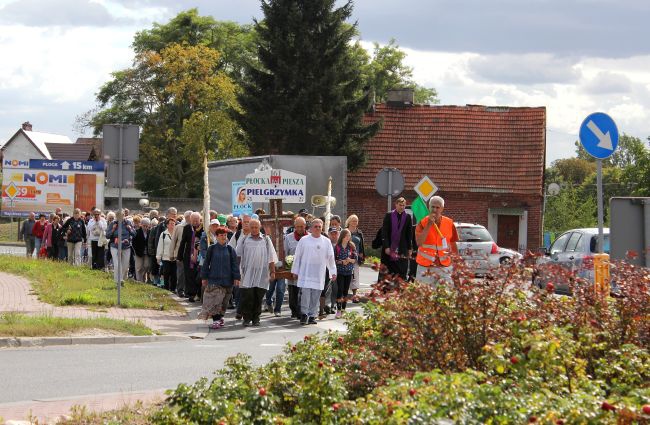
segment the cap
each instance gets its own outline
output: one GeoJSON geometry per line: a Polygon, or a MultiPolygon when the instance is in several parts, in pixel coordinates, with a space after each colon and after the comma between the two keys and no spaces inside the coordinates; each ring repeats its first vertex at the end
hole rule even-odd
{"type": "Polygon", "coordinates": [[[308,213],[307,209],[303,208],[299,210],[298,212],[299,216],[301,214],[306,214],[308,213]]]}
{"type": "Polygon", "coordinates": [[[218,219],[213,219],[210,221],[210,225],[221,225],[221,224],[218,219]]]}
{"type": "Polygon", "coordinates": [[[223,214],[219,214],[217,217],[218,222],[222,225],[225,225],[227,221],[227,216],[223,214]]]}
{"type": "Polygon", "coordinates": [[[337,227],[329,227],[328,232],[329,233],[338,232],[339,230],[339,228],[337,227]]]}

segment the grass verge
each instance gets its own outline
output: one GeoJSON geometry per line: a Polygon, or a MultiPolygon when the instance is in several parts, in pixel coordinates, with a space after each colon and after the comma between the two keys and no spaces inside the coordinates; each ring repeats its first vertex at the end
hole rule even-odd
{"type": "MultiPolygon", "coordinates": [[[[33,259],[9,255],[0,255],[0,270],[25,277],[31,281],[35,292],[42,302],[60,306],[73,305],[82,305],[111,307],[117,305],[117,289],[111,275],[99,270],[92,270],[83,266],[79,267],[56,261],[33,259]]],[[[169,292],[151,285],[132,281],[127,281],[121,289],[121,307],[126,308],[184,311],[183,307],[169,296],[169,292]]]]}
{"type": "Polygon", "coordinates": [[[39,316],[28,316],[16,313],[0,314],[0,337],[33,337],[56,336],[68,335],[83,330],[95,329],[115,332],[121,334],[135,335],[139,336],[146,335],[153,335],[153,331],[141,323],[105,318],[91,318],[87,319],[54,317],[49,315],[39,316]]]}
{"type": "Polygon", "coordinates": [[[78,425],[80,424],[87,425],[121,424],[138,425],[152,425],[151,415],[160,407],[156,404],[145,403],[138,401],[134,403],[126,405],[118,409],[101,412],[94,412],[83,406],[73,406],[67,417],[61,419],[57,424],[62,425],[78,425]]]}
{"type": "Polygon", "coordinates": [[[0,242],[17,242],[17,235],[19,230],[16,222],[13,223],[9,222],[4,223],[0,223],[0,242]]]}

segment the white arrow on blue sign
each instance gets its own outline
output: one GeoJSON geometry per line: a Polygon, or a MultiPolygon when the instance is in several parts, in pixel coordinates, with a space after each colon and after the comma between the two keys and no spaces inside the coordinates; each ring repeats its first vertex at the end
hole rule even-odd
{"type": "Polygon", "coordinates": [[[581,144],[590,155],[598,159],[605,159],[612,155],[617,147],[619,139],[619,135],[617,127],[613,119],[607,114],[600,112],[596,112],[587,116],[580,127],[579,136],[581,144]]]}

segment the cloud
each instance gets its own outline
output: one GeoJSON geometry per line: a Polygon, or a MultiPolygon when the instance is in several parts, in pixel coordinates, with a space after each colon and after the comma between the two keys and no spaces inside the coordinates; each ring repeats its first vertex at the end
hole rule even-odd
{"type": "Polygon", "coordinates": [[[535,84],[561,83],[563,84],[576,82],[581,76],[580,70],[575,67],[575,62],[570,58],[559,58],[549,54],[528,54],[520,55],[503,54],[499,55],[482,56],[475,58],[469,62],[469,70],[477,79],[482,80],[501,83],[530,85],[535,84]]]}
{"type": "Polygon", "coordinates": [[[601,111],[609,113],[615,120],[622,132],[644,139],[650,135],[650,55],[616,59],[590,58],[570,60],[549,55],[541,56],[537,54],[511,55],[519,59],[519,66],[513,58],[509,58],[508,64],[519,67],[517,71],[497,68],[494,56],[471,53],[455,53],[414,50],[406,48],[406,63],[414,68],[414,78],[419,84],[437,88],[442,104],[456,105],[475,104],[509,106],[545,106],[547,110],[547,165],[556,159],[573,156],[579,127],[583,119],[592,112],[601,111]],[[527,76],[523,71],[541,65],[558,68],[550,74],[527,76]],[[482,68],[477,72],[477,64],[495,66],[495,71],[482,68]],[[501,72],[508,75],[501,79],[501,72]]]}
{"type": "Polygon", "coordinates": [[[69,135],[76,116],[85,112],[94,106],[95,93],[110,77],[111,72],[130,66],[134,55],[129,46],[135,32],[124,27],[114,28],[80,27],[63,29],[58,27],[36,28],[19,25],[9,26],[0,26],[0,41],[4,57],[12,59],[0,61],[0,141],[10,137],[22,122],[29,120],[37,127],[47,132],[69,135]]]}
{"type": "Polygon", "coordinates": [[[577,1],[555,0],[427,0],[356,0],[354,18],[358,20],[362,36],[366,39],[386,43],[393,36],[401,45],[420,50],[455,52],[473,52],[485,54],[514,53],[554,53],[560,56],[580,56],[623,57],[649,53],[650,26],[646,23],[650,12],[650,2],[634,0],[585,0],[577,1]]]}
{"type": "Polygon", "coordinates": [[[55,26],[71,27],[80,26],[96,26],[103,27],[128,23],[126,19],[113,17],[103,5],[89,0],[58,0],[54,1],[30,0],[18,0],[4,6],[0,11],[0,22],[7,24],[20,24],[32,27],[55,26]]]}
{"type": "Polygon", "coordinates": [[[198,8],[200,15],[212,15],[216,20],[225,21],[234,21],[244,24],[248,24],[252,23],[253,18],[262,18],[260,0],[193,0],[190,4],[176,0],[111,0],[111,3],[120,5],[125,8],[133,10],[140,10],[144,8],[160,9],[166,11],[166,18],[168,19],[174,16],[179,12],[193,8],[198,8]]]}
{"type": "Polygon", "coordinates": [[[587,93],[595,95],[626,94],[632,92],[632,81],[626,76],[621,74],[608,71],[600,71],[597,75],[581,87],[587,93]]]}

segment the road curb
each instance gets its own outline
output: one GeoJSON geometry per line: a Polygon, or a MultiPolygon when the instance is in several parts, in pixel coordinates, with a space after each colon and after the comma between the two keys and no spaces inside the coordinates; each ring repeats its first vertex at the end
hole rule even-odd
{"type": "Polygon", "coordinates": [[[25,244],[20,242],[8,242],[4,241],[6,242],[0,242],[0,248],[1,246],[16,247],[25,247],[25,244]]]}
{"type": "Polygon", "coordinates": [[[0,348],[38,347],[66,345],[81,345],[122,344],[142,343],[155,342],[164,342],[184,340],[189,340],[189,337],[177,335],[154,335],[152,336],[121,336],[99,337],[48,337],[0,338],[0,348]]]}

